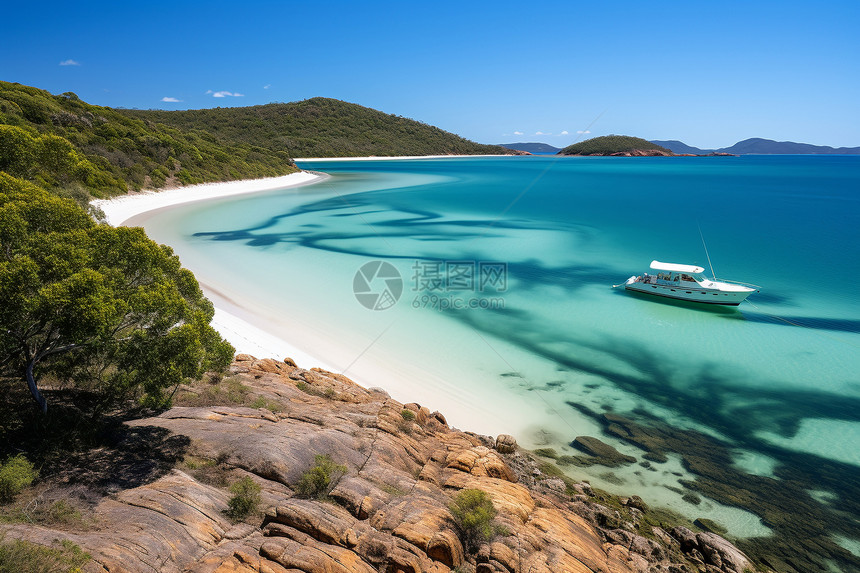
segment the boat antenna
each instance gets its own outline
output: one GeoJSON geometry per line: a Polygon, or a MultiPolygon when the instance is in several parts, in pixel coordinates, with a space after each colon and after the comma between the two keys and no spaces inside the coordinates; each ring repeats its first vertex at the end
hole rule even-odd
{"type": "Polygon", "coordinates": [[[712,274],[713,280],[716,280],[716,276],[710,259],[707,246],[705,242],[701,228],[697,220],[697,225],[703,245],[709,265],[712,274]]]}

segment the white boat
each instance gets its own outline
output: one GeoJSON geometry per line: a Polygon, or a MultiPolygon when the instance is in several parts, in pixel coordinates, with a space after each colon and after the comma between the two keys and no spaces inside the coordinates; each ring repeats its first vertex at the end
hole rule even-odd
{"type": "Polygon", "coordinates": [[[649,267],[657,274],[634,275],[616,287],[622,286],[627,290],[639,292],[657,296],[709,304],[737,306],[751,294],[760,290],[757,286],[724,279],[720,281],[708,279],[705,275],[702,267],[691,265],[667,263],[654,260],[649,267]]]}

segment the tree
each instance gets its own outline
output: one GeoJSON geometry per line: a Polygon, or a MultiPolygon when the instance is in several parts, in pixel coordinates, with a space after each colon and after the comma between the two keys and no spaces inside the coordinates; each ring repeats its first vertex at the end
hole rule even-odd
{"type": "Polygon", "coordinates": [[[60,198],[32,185],[0,172],[0,301],[0,369],[4,374],[21,376],[43,413],[48,405],[38,386],[39,375],[48,373],[59,380],[96,392],[103,406],[138,393],[153,403],[165,403],[164,390],[210,370],[223,370],[232,358],[233,350],[210,325],[214,310],[189,270],[183,269],[170,248],[149,240],[141,228],[117,228],[97,224],[71,200],[60,198]]]}

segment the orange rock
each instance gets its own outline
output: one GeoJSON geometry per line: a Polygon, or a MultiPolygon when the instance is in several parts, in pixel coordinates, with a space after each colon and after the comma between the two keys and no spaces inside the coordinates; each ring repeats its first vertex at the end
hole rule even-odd
{"type": "Polygon", "coordinates": [[[535,502],[528,489],[522,485],[494,478],[475,476],[458,471],[447,469],[444,473],[444,487],[463,489],[473,488],[485,491],[491,498],[496,509],[500,512],[505,512],[515,516],[519,522],[525,523],[535,507],[535,502]]]}
{"type": "Polygon", "coordinates": [[[469,449],[451,452],[446,459],[445,467],[469,473],[476,476],[484,476],[497,478],[516,483],[517,478],[505,461],[494,451],[484,446],[477,446],[469,449]]]}

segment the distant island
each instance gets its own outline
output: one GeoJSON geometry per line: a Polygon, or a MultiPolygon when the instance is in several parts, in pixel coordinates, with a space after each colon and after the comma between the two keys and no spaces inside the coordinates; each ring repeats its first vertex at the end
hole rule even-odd
{"type": "Polygon", "coordinates": [[[713,153],[726,153],[735,155],[754,154],[849,154],[853,155],[860,154],[860,147],[843,147],[837,148],[785,141],[780,142],[761,138],[751,138],[739,142],[729,147],[710,150],[693,147],[677,140],[654,140],[649,143],[664,147],[677,154],[690,154],[701,155],[713,153]]]}
{"type": "Polygon", "coordinates": [[[611,135],[592,138],[566,147],[560,151],[557,155],[574,156],[674,156],[673,152],[666,148],[637,137],[618,135],[611,135]]]}
{"type": "Polygon", "coordinates": [[[576,143],[562,149],[540,142],[506,143],[498,145],[508,149],[535,154],[629,156],[710,156],[760,154],[801,154],[810,155],[835,154],[856,155],[860,154],[860,147],[841,147],[837,148],[785,141],[780,142],[761,138],[752,138],[741,141],[731,146],[717,149],[704,149],[688,145],[678,140],[646,140],[638,137],[612,135],[596,137],[582,142],[576,143]]]}
{"type": "Polygon", "coordinates": [[[533,142],[522,142],[520,143],[510,143],[498,144],[502,147],[513,150],[536,154],[557,154],[561,149],[545,143],[533,142]]]}

